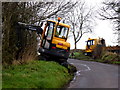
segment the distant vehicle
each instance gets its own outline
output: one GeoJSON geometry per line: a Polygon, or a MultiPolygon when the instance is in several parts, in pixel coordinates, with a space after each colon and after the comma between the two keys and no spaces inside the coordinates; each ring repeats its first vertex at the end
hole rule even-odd
{"type": "Polygon", "coordinates": [[[19,22],[18,23],[20,26],[28,30],[36,31],[39,34],[41,34],[41,38],[42,37],[40,42],[39,49],[38,48],[39,53],[46,58],[53,58],[59,61],[59,60],[65,62],[66,62],[69,56],[70,50],[70,43],[67,42],[68,35],[70,27],[69,25],[62,23],[60,23],[61,18],[58,18],[58,21],[48,20],[47,20],[43,30],[42,27],[41,29],[42,25],[40,26],[29,25],[19,22]]]}
{"type": "Polygon", "coordinates": [[[94,58],[99,58],[101,54],[103,49],[104,49],[105,46],[106,48],[105,41],[103,38],[95,39],[88,38],[88,40],[86,42],[86,47],[85,52],[84,52],[86,56],[90,56],[94,58]]]}

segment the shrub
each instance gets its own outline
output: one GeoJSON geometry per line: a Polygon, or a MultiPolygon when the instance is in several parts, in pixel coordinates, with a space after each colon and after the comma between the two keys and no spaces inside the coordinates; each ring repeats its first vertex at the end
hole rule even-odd
{"type": "Polygon", "coordinates": [[[104,53],[101,59],[104,61],[102,62],[109,63],[113,63],[117,62],[115,61],[120,62],[120,56],[115,53],[110,52],[106,52],[105,55],[104,53]]]}

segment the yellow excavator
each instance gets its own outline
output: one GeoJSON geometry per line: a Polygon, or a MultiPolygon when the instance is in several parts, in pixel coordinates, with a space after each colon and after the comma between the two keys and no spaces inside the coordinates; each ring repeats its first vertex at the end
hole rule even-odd
{"type": "Polygon", "coordinates": [[[39,48],[38,50],[40,54],[41,52],[41,55],[47,58],[51,58],[59,60],[62,60],[63,62],[67,61],[68,57],[69,57],[70,49],[70,43],[67,42],[68,35],[70,27],[69,25],[62,23],[60,23],[61,19],[59,16],[58,21],[48,20],[47,20],[45,25],[43,29],[42,28],[43,24],[42,26],[43,22],[40,26],[29,25],[19,22],[18,23],[20,26],[28,30],[36,31],[38,35],[39,34],[41,35],[41,39],[39,48]]]}
{"type": "Polygon", "coordinates": [[[105,46],[105,40],[103,38],[95,39],[88,38],[88,40],[86,42],[86,47],[85,52],[84,52],[86,56],[90,56],[94,58],[99,58],[102,52],[105,48],[106,44],[105,46]]]}

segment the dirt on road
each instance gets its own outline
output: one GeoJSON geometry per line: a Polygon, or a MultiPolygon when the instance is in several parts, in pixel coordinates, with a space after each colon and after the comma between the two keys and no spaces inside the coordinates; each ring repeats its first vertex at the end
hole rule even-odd
{"type": "Polygon", "coordinates": [[[106,64],[96,62],[86,61],[79,60],[73,59],[68,59],[68,61],[69,63],[74,65],[75,67],[76,65],[77,70],[76,74],[74,78],[69,85],[68,88],[118,88],[119,85],[118,84],[119,79],[118,76],[120,76],[118,72],[118,67],[120,66],[116,65],[106,64]]]}

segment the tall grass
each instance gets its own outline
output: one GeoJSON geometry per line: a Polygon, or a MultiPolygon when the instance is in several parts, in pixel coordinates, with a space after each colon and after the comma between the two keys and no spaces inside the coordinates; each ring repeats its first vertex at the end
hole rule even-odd
{"type": "Polygon", "coordinates": [[[120,64],[120,56],[118,54],[110,52],[106,52],[102,55],[101,59],[103,60],[101,62],[114,64],[120,64]]]}
{"type": "Polygon", "coordinates": [[[50,62],[44,61],[33,61],[29,63],[24,65],[13,65],[9,67],[3,67],[3,88],[60,88],[62,87],[71,80],[72,76],[68,73],[68,70],[64,67],[55,62],[49,61],[50,62]]]}

